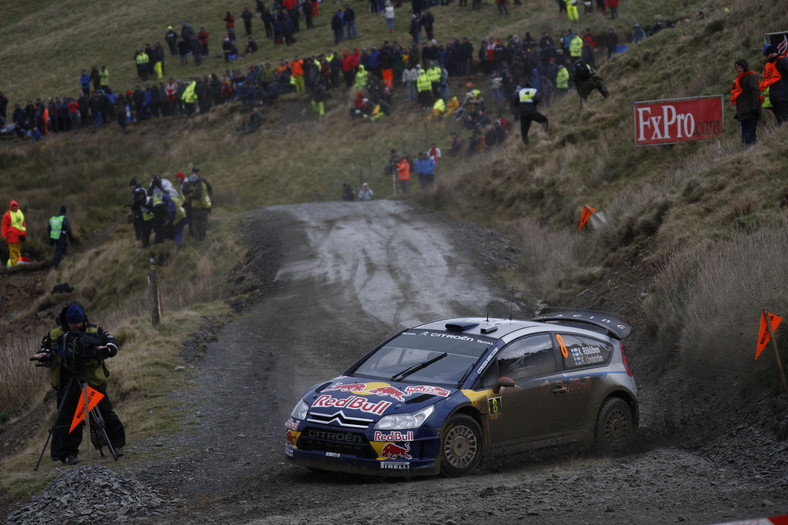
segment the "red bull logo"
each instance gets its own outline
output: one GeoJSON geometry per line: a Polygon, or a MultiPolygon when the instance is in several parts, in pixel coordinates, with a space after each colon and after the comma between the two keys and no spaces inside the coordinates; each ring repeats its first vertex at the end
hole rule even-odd
{"type": "Polygon", "coordinates": [[[380,453],[380,457],[387,459],[412,459],[412,457],[409,453],[410,447],[410,443],[405,443],[404,446],[400,446],[394,443],[387,443],[383,448],[380,453]]]}
{"type": "Polygon", "coordinates": [[[294,446],[295,445],[293,435],[291,431],[287,431],[286,436],[287,445],[292,446],[294,446]]]}
{"type": "Polygon", "coordinates": [[[312,408],[326,407],[345,408],[353,410],[358,410],[367,413],[382,415],[387,408],[393,404],[387,401],[380,401],[376,403],[368,401],[361,397],[353,396],[343,399],[339,399],[327,394],[318,397],[312,404],[312,408]]]}
{"type": "Polygon", "coordinates": [[[390,386],[384,386],[380,387],[374,388],[368,391],[369,394],[377,395],[382,397],[384,396],[388,396],[393,398],[400,402],[404,402],[405,400],[406,393],[394,387],[390,386]]]}
{"type": "Polygon", "coordinates": [[[413,441],[414,437],[413,431],[402,432],[398,431],[393,431],[390,433],[386,433],[378,431],[375,431],[373,439],[375,441],[413,441]]]}
{"type": "Polygon", "coordinates": [[[404,402],[407,397],[414,395],[420,395],[425,394],[443,397],[447,397],[451,394],[450,390],[436,386],[426,385],[415,385],[409,386],[402,390],[387,383],[379,382],[371,382],[369,383],[349,383],[345,384],[335,383],[324,389],[324,392],[336,391],[350,393],[358,395],[375,395],[383,397],[390,397],[400,402],[404,402]]]}

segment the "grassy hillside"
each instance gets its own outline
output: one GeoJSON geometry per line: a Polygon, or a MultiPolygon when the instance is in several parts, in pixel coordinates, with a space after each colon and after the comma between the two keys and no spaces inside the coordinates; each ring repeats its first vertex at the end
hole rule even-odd
{"type": "MultiPolygon", "coordinates": [[[[528,301],[618,309],[631,320],[637,334],[630,358],[645,385],[670,385],[647,422],[660,429],[668,406],[679,423],[691,422],[693,414],[747,395],[780,391],[773,356],[752,361],[761,308],[788,316],[787,129],[778,129],[771,114],[759,129],[759,145],[743,151],[727,95],[735,75],[733,61],[743,56],[760,72],[763,33],[788,30],[788,6],[760,1],[622,2],[619,19],[581,15],[580,27],[602,36],[612,24],[624,42],[636,21],[646,26],[656,18],[679,20],[677,24],[606,62],[602,45],[597,63],[612,95],[607,101],[595,94],[581,110],[574,91],[549,107],[550,134],[532,128],[530,148],[524,149],[516,129],[505,145],[482,156],[442,160],[434,190],[410,197],[459,218],[480,222],[506,234],[523,247],[523,263],[504,275],[528,301]],[[634,146],[633,101],[711,95],[726,94],[725,128],[722,140],[650,147],[634,146]],[[584,203],[606,212],[608,227],[578,232],[577,225],[584,203]],[[702,404],[677,407],[686,392],[700,383],[702,404]],[[701,7],[709,14],[703,21],[696,16],[701,7]]],[[[326,117],[317,119],[306,95],[287,95],[264,109],[265,127],[255,135],[237,138],[232,135],[244,116],[236,105],[222,106],[193,119],[159,119],[132,126],[124,134],[117,125],[48,137],[39,143],[15,140],[0,141],[0,200],[19,199],[26,214],[31,238],[26,247],[38,261],[49,258],[45,221],[64,202],[81,243],[58,269],[45,275],[40,297],[28,300],[20,316],[46,324],[65,298],[48,294],[55,283],[68,282],[77,289],[74,295],[119,336],[125,348],[114,381],[128,410],[141,412],[156,404],[155,392],[167,387],[155,381],[178,362],[178,343],[209,314],[229,312],[224,302],[233,293],[225,276],[244,255],[237,228],[246,211],[273,204],[339,199],[342,182],[368,181],[381,199],[392,196],[392,183],[381,174],[390,149],[425,150],[432,141],[447,151],[456,121],[426,120],[424,113],[406,104],[400,88],[392,116],[375,123],[348,120],[349,94],[329,91],[326,117]],[[148,181],[154,172],[170,178],[196,164],[217,190],[208,243],[174,252],[161,270],[165,289],[165,319],[159,330],[148,327],[146,306],[148,253],[137,245],[123,205],[129,203],[128,180],[148,181]]],[[[226,8],[235,14],[240,36],[242,3],[140,0],[134,3],[45,1],[4,5],[0,26],[0,90],[13,102],[77,94],[81,68],[107,65],[115,91],[136,85],[133,52],[137,46],[163,40],[167,25],[204,25],[211,34],[212,54],[218,50],[226,8]]],[[[556,38],[569,23],[552,0],[525,1],[504,18],[488,3],[480,13],[453,5],[435,8],[437,41],[468,35],[477,47],[481,37],[549,33],[556,38]]],[[[357,2],[359,40],[334,47],[328,17],[334,3],[323,3],[315,29],[299,33],[296,46],[276,48],[263,38],[262,25],[256,18],[254,35],[261,47],[253,63],[376,44],[387,38],[382,18],[365,13],[366,2],[357,2]]],[[[167,55],[167,75],[178,77],[224,71],[224,60],[211,58],[201,67],[179,65],[167,55]]],[[[39,404],[46,387],[43,382],[15,402],[15,414],[39,404]]],[[[25,342],[0,342],[0,356],[23,355],[37,342],[32,335],[25,342]]],[[[397,39],[408,44],[406,5],[397,10],[397,39]]],[[[488,80],[479,74],[471,80],[490,97],[488,80]]],[[[243,58],[232,67],[246,69],[253,58],[243,58]]],[[[464,80],[452,83],[453,95],[464,90],[464,80]]],[[[783,329],[776,338],[784,348],[788,342],[783,329]]],[[[19,356],[13,367],[30,366],[19,356]]],[[[18,373],[0,379],[8,385],[18,373]]]]}

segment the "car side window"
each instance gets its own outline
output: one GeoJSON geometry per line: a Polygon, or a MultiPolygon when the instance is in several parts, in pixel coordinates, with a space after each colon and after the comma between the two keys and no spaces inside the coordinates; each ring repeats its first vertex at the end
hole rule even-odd
{"type": "Polygon", "coordinates": [[[613,351],[613,346],[609,343],[598,340],[588,337],[559,333],[556,333],[556,339],[562,354],[564,368],[567,370],[588,367],[604,365],[608,362],[613,351]]]}
{"type": "Polygon", "coordinates": [[[511,343],[501,350],[497,358],[499,376],[506,376],[516,381],[519,380],[548,374],[556,371],[556,360],[551,337],[547,334],[538,334],[521,338],[511,343]]]}

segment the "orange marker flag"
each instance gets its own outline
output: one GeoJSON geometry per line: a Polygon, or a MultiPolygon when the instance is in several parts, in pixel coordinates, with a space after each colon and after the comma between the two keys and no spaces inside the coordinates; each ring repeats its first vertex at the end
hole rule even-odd
{"type": "Polygon", "coordinates": [[[578,230],[581,230],[586,223],[590,219],[591,215],[597,210],[585,204],[582,211],[581,219],[579,225],[578,230]]]}
{"type": "MultiPolygon", "coordinates": [[[[765,311],[762,311],[759,334],[755,359],[757,360],[763,350],[770,340],[770,334],[767,325],[765,311]]],[[[769,322],[772,328],[772,332],[776,330],[783,318],[771,313],[768,313],[769,318],[769,322]]]]}
{"type": "MultiPolygon", "coordinates": [[[[80,395],[80,399],[72,421],[69,433],[71,433],[82,420],[85,416],[85,406],[84,399],[85,395],[83,390],[80,395]]],[[[92,388],[87,385],[86,386],[88,393],[88,402],[89,406],[88,411],[92,410],[100,401],[104,396],[103,394],[92,388]]]]}

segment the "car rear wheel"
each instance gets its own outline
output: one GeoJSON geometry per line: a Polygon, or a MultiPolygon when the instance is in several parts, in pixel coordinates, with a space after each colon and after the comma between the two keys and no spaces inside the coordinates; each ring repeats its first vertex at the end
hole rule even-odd
{"type": "Polygon", "coordinates": [[[465,475],[475,468],[480,461],[483,449],[483,436],[480,426],[472,417],[460,414],[452,417],[443,429],[441,441],[441,459],[440,468],[443,475],[449,477],[455,477],[465,475]]]}
{"type": "Polygon", "coordinates": [[[605,401],[598,416],[596,428],[596,443],[599,450],[604,453],[620,452],[628,447],[633,440],[635,429],[635,425],[631,409],[627,403],[621,398],[613,397],[605,401]]]}

